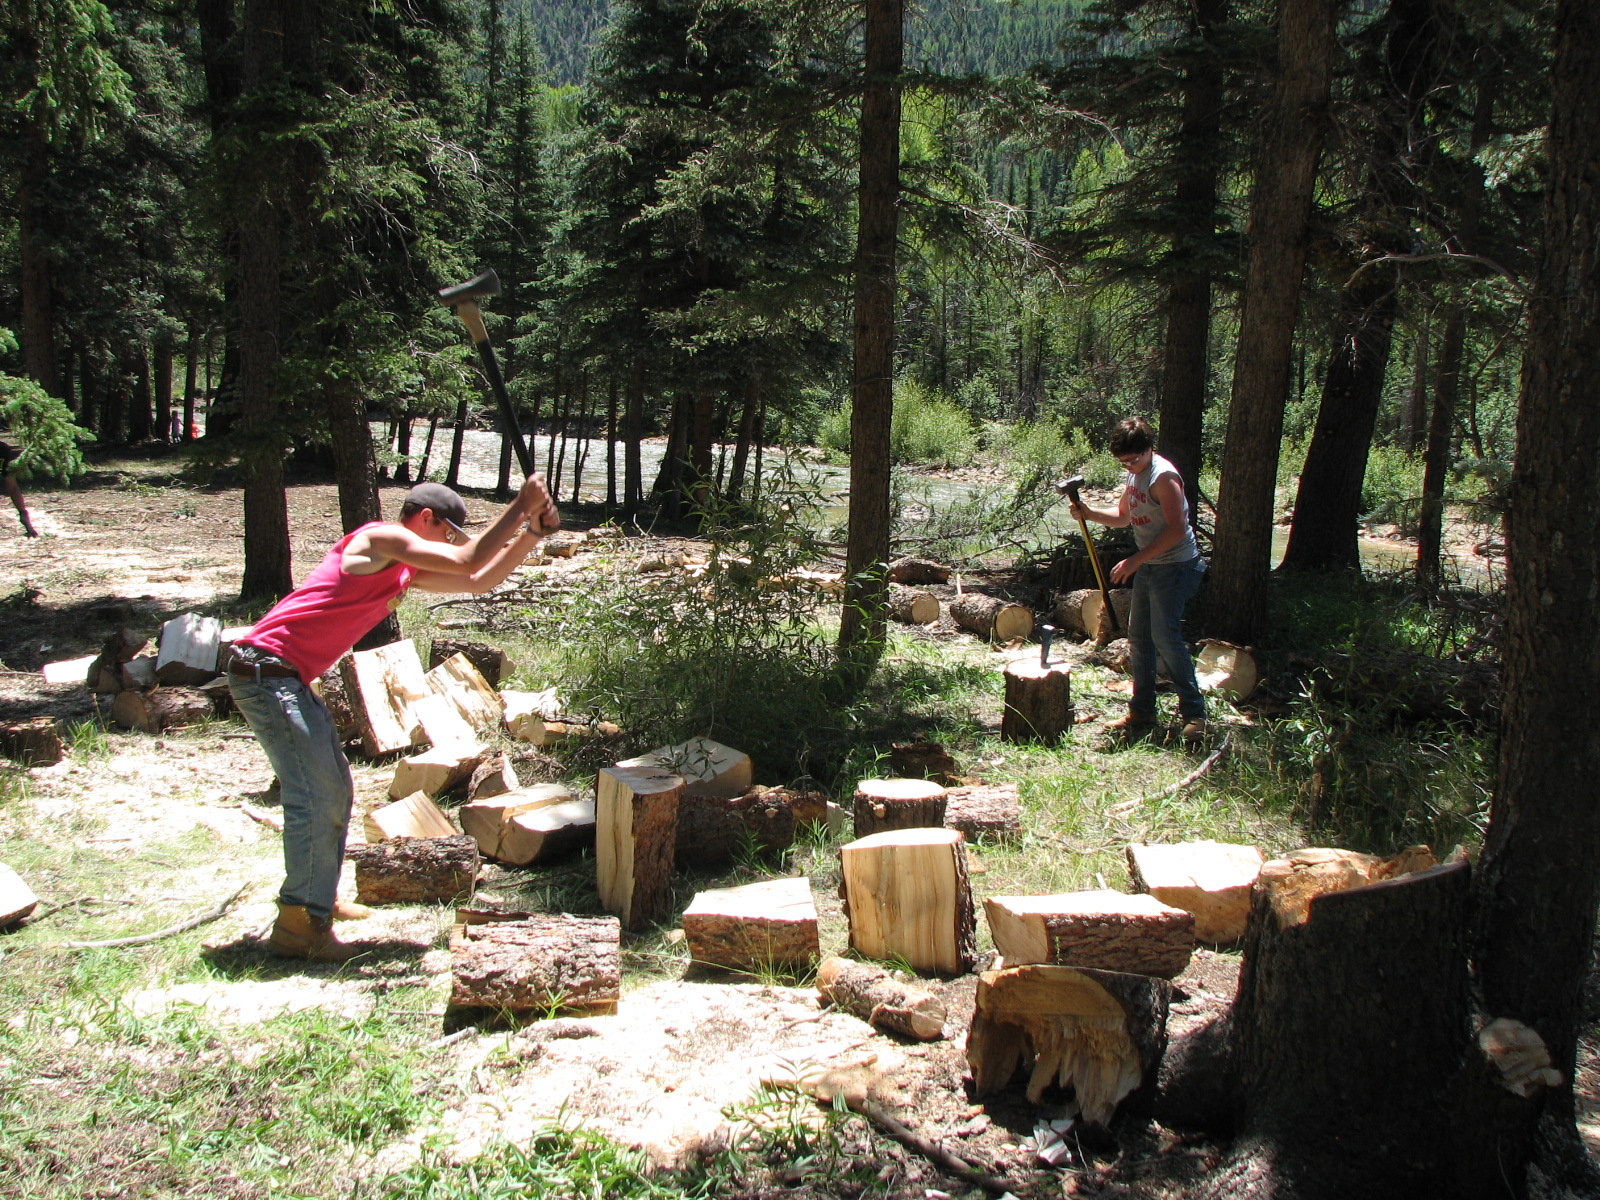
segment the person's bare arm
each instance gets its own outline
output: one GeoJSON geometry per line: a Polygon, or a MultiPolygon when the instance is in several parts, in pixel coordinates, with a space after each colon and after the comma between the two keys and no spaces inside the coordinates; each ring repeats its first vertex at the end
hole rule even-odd
{"type": "Polygon", "coordinates": [[[1131,488],[1125,488],[1115,509],[1095,509],[1081,503],[1069,504],[1069,510],[1074,518],[1091,520],[1110,527],[1125,527],[1131,523],[1131,488]]]}
{"type": "Polygon", "coordinates": [[[1111,575],[1114,582],[1123,583],[1133,576],[1139,567],[1176,546],[1184,539],[1186,532],[1184,517],[1183,494],[1181,484],[1171,477],[1163,476],[1152,483],[1151,492],[1160,505],[1166,524],[1164,529],[1143,549],[1113,565],[1111,575]]]}
{"type": "Polygon", "coordinates": [[[391,562],[399,562],[425,572],[468,578],[487,568],[514,535],[518,525],[527,522],[542,533],[559,529],[559,516],[539,475],[530,475],[516,498],[485,531],[458,546],[421,537],[399,524],[382,524],[354,537],[342,553],[344,570],[361,575],[380,570],[391,562]]]}
{"type": "Polygon", "coordinates": [[[412,577],[412,586],[431,592],[484,594],[500,584],[528,555],[538,543],[542,535],[533,533],[525,524],[512,540],[504,544],[486,565],[468,575],[422,570],[412,577]]]}

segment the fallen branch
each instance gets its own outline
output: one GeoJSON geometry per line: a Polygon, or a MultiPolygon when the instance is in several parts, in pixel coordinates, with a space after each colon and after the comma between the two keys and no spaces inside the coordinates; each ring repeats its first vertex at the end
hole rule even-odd
{"type": "Polygon", "coordinates": [[[919,1136],[870,1100],[847,1097],[847,1104],[850,1109],[865,1117],[903,1145],[919,1154],[951,1174],[985,1190],[1001,1194],[1009,1193],[1020,1185],[1013,1181],[988,1174],[974,1167],[942,1147],[919,1136]]]}
{"type": "Polygon", "coordinates": [[[66,909],[96,904],[121,905],[131,905],[133,901],[121,900],[109,900],[91,896],[86,896],[77,899],[55,904],[47,905],[34,913],[26,920],[29,925],[35,924],[66,909]]]}
{"type": "Polygon", "coordinates": [[[241,802],[238,809],[252,820],[282,834],[283,828],[283,817],[279,814],[266,811],[256,807],[246,802],[241,802]]]}
{"type": "Polygon", "coordinates": [[[120,938],[90,941],[72,941],[64,942],[49,948],[75,950],[128,947],[146,944],[188,931],[221,918],[227,910],[247,889],[249,884],[240,886],[235,892],[211,909],[181,923],[151,933],[120,938]]]}
{"type": "Polygon", "coordinates": [[[1215,751],[1196,768],[1184,777],[1159,793],[1146,797],[1141,797],[1114,805],[1106,810],[1109,816],[1120,816],[1133,810],[1146,803],[1169,798],[1183,791],[1204,776],[1223,756],[1230,747],[1232,733],[1230,731],[1215,751]]]}

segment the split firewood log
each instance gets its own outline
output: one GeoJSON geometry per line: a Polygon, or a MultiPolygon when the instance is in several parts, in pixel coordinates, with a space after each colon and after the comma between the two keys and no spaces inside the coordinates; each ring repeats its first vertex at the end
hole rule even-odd
{"type": "Polygon", "coordinates": [[[449,818],[425,792],[418,791],[369,812],[364,819],[364,831],[369,842],[374,843],[402,838],[448,838],[458,836],[459,832],[449,818]]]}
{"type": "Polygon", "coordinates": [[[948,582],[952,571],[951,567],[931,560],[907,556],[893,561],[888,567],[888,578],[891,583],[907,585],[944,584],[948,582]]]}
{"type": "Polygon", "coordinates": [[[457,903],[469,901],[475,888],[479,865],[478,850],[470,837],[457,835],[448,837],[420,838],[405,837],[389,841],[348,846],[346,854],[355,864],[357,898],[363,905],[457,903]]]}
{"type": "Polygon", "coordinates": [[[28,767],[47,766],[60,762],[65,756],[64,724],[56,718],[40,716],[25,721],[0,725],[0,754],[28,767]]]}
{"type": "Polygon", "coordinates": [[[23,920],[35,910],[39,902],[37,897],[25,881],[12,868],[0,862],[0,930],[23,920]]]}
{"type": "Polygon", "coordinates": [[[61,660],[44,664],[41,668],[40,672],[45,682],[51,684],[66,684],[89,685],[93,682],[89,677],[90,668],[98,661],[99,657],[96,653],[68,660],[61,660]]]}
{"type": "Polygon", "coordinates": [[[976,784],[953,787],[947,791],[945,826],[963,832],[970,842],[985,836],[1004,841],[1017,839],[1021,833],[1021,815],[1018,784],[1013,783],[1000,784],[976,784]]]}
{"type": "Polygon", "coordinates": [[[1189,912],[1164,904],[1149,895],[1128,895],[1106,890],[1051,895],[988,897],[983,904],[996,949],[1009,966],[1046,963],[1173,978],[1186,969],[1195,946],[1195,919],[1189,912]]]}
{"type": "Polygon", "coordinates": [[[947,793],[945,787],[931,780],[892,778],[860,780],[856,788],[853,801],[854,831],[858,838],[885,831],[926,827],[942,827],[945,823],[947,793]]]}
{"type": "Polygon", "coordinates": [[[616,918],[535,914],[523,920],[457,926],[451,935],[452,979],[450,1007],[488,1008],[500,1011],[562,1011],[595,1014],[614,1013],[620,997],[620,925],[616,918]]]}
{"type": "Polygon", "coordinates": [[[967,865],[965,838],[957,830],[917,828],[877,833],[841,847],[841,892],[849,922],[850,946],[864,957],[873,959],[902,958],[915,971],[953,975],[969,970],[976,957],[975,918],[967,865]]]}
{"type": "Polygon", "coordinates": [[[1033,611],[1026,606],[981,593],[970,592],[951,600],[949,607],[950,615],[960,627],[991,641],[1006,642],[1031,636],[1035,624],[1033,611]]]}
{"type": "Polygon", "coordinates": [[[488,749],[478,738],[473,728],[461,715],[460,711],[450,698],[436,692],[412,700],[409,705],[410,714],[420,725],[428,743],[436,749],[457,748],[474,750],[482,757],[487,755],[488,749]]]}
{"type": "Polygon", "coordinates": [[[798,877],[763,881],[740,886],[698,892],[684,913],[682,925],[692,961],[733,970],[751,971],[808,965],[819,955],[818,918],[808,878],[798,877]]]}
{"type": "Polygon", "coordinates": [[[1053,745],[1074,723],[1071,688],[1071,668],[1061,661],[1042,665],[1031,656],[1008,663],[1004,671],[1004,703],[1001,728],[1001,739],[1014,742],[1037,741],[1053,745]]]}
{"type": "Polygon", "coordinates": [[[683,777],[652,765],[629,767],[617,765],[598,772],[596,790],[596,868],[601,907],[620,916],[625,927],[637,930],[664,916],[669,909],[679,801],[686,785],[683,777]]]}
{"type": "Polygon", "coordinates": [[[516,790],[520,785],[509,754],[502,751],[485,759],[474,771],[468,783],[467,794],[469,800],[484,799],[516,790]]]}
{"type": "Polygon", "coordinates": [[[529,865],[552,860],[595,844],[596,816],[594,801],[575,798],[512,813],[502,826],[498,860],[513,865],[529,865]]]}
{"type": "Polygon", "coordinates": [[[978,977],[976,1004],[967,1044],[967,1058],[973,1074],[975,1095],[987,1096],[1007,1086],[1020,1068],[1027,1070],[1026,1097],[1037,1104],[1048,1086],[1071,1087],[1084,1120],[1105,1126],[1119,1104],[1136,1091],[1152,1089],[1166,1040],[1166,1020],[1172,984],[1145,976],[1064,966],[1036,964],[986,971],[978,977]]]}
{"type": "Polygon", "coordinates": [[[445,698],[454,706],[465,723],[479,734],[499,725],[503,716],[503,706],[499,694],[466,655],[458,653],[445,660],[427,672],[424,677],[428,687],[436,694],[445,698]]]}
{"type": "MultiPolygon", "coordinates": [[[[534,785],[474,800],[460,808],[459,813],[463,831],[474,837],[481,854],[503,861],[512,861],[507,857],[508,849],[504,844],[511,835],[509,822],[517,815],[576,800],[578,795],[562,784],[547,783],[534,785]]],[[[524,859],[513,865],[525,865],[528,860],[524,859]]]]}
{"type": "Polygon", "coordinates": [[[219,667],[219,646],[222,628],[221,621],[191,613],[185,613],[164,623],[160,635],[156,672],[160,682],[169,685],[196,686],[216,677],[219,667]]]}
{"type": "Polygon", "coordinates": [[[483,759],[485,749],[478,743],[463,744],[457,743],[428,749],[398,761],[389,788],[389,795],[396,800],[419,791],[433,797],[464,786],[483,759]]]}
{"type": "Polygon", "coordinates": [[[1115,636],[1117,632],[1126,630],[1131,609],[1132,591],[1128,588],[1109,588],[1119,627],[1114,631],[1106,614],[1103,596],[1098,588],[1086,588],[1067,593],[1059,600],[1055,611],[1056,625],[1094,640],[1115,636]]]}
{"type": "Polygon", "coordinates": [[[127,689],[117,693],[110,715],[113,722],[123,728],[151,733],[197,725],[214,718],[215,708],[209,696],[198,689],[159,687],[148,691],[127,689]]]}
{"type": "Polygon", "coordinates": [[[500,693],[505,726],[514,739],[537,746],[549,744],[559,738],[549,728],[559,711],[556,689],[550,688],[537,692],[510,690],[500,693]]]}
{"type": "Polygon", "coordinates": [[[422,744],[427,738],[411,711],[411,703],[431,694],[413,641],[407,639],[369,650],[355,651],[339,661],[343,685],[361,736],[363,752],[371,758],[422,744]]]}
{"type": "Polygon", "coordinates": [[[818,970],[817,987],[821,1000],[863,1020],[880,1030],[923,1041],[937,1040],[942,1037],[947,1014],[944,1003],[925,989],[899,982],[880,966],[834,956],[823,961],[818,970]]]}
{"type": "Polygon", "coordinates": [[[1232,943],[1244,935],[1251,902],[1251,893],[1265,859],[1257,847],[1204,840],[1172,844],[1130,844],[1126,851],[1129,873],[1135,887],[1162,902],[1194,914],[1196,940],[1211,944],[1232,943]]]}
{"type": "Polygon", "coordinates": [[[675,841],[675,862],[679,867],[710,868],[730,864],[747,847],[764,854],[779,851],[793,845],[798,817],[789,800],[789,794],[780,789],[754,789],[732,798],[685,792],[679,802],[675,841]]]}
{"type": "Polygon", "coordinates": [[[132,689],[147,690],[156,686],[162,681],[158,678],[156,668],[157,658],[152,655],[139,655],[122,664],[118,673],[123,690],[132,689]]]}
{"type": "Polygon", "coordinates": [[[148,639],[124,628],[107,638],[100,652],[89,666],[85,680],[86,686],[96,693],[111,694],[124,690],[120,674],[121,666],[139,654],[148,643],[148,639]]]}
{"type": "Polygon", "coordinates": [[[472,663],[491,688],[498,688],[501,682],[513,672],[514,665],[502,649],[485,643],[441,638],[434,638],[430,644],[428,667],[430,671],[454,655],[462,654],[472,663]]]}
{"type": "Polygon", "coordinates": [[[683,777],[687,793],[729,797],[744,794],[751,787],[753,768],[749,755],[702,736],[672,746],[664,747],[618,763],[621,768],[652,767],[683,777]]]}
{"type": "Polygon", "coordinates": [[[887,617],[900,623],[925,625],[938,620],[940,613],[940,602],[932,593],[892,583],[888,589],[886,604],[887,617]]]}

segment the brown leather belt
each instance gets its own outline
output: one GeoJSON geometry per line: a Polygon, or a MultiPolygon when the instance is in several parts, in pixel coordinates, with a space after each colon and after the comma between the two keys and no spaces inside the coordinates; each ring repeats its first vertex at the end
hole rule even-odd
{"type": "Polygon", "coordinates": [[[227,671],[230,675],[243,678],[276,677],[299,677],[298,671],[282,659],[249,646],[254,653],[252,657],[246,657],[234,651],[227,664],[227,671]]]}

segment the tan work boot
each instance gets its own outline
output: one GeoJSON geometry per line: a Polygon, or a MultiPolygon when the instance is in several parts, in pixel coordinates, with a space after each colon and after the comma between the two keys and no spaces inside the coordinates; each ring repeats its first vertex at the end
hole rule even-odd
{"type": "Polygon", "coordinates": [[[278,917],[268,939],[268,948],[278,956],[322,962],[345,962],[362,953],[361,949],[340,943],[333,933],[330,920],[316,918],[303,906],[280,904],[278,917]]]}
{"type": "Polygon", "coordinates": [[[336,922],[343,921],[363,920],[371,917],[373,910],[368,906],[349,900],[341,899],[335,899],[331,913],[331,919],[336,922]]]}
{"type": "Polygon", "coordinates": [[[1137,713],[1130,709],[1120,717],[1106,724],[1105,731],[1110,734],[1128,737],[1140,735],[1154,728],[1156,722],[1153,718],[1137,713]]]}
{"type": "Polygon", "coordinates": [[[1207,724],[1204,718],[1188,718],[1181,729],[1181,737],[1186,746],[1193,748],[1198,747],[1206,738],[1208,731],[1207,724]]]}

